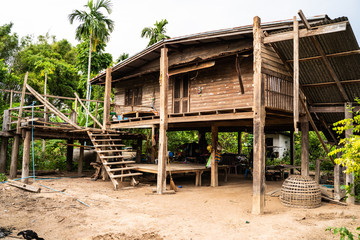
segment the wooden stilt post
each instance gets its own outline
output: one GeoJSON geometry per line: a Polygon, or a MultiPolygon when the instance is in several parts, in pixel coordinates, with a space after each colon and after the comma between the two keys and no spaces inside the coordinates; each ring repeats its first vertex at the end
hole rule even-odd
{"type": "Polygon", "coordinates": [[[6,162],[7,158],[8,142],[8,138],[4,137],[2,137],[1,147],[0,154],[0,173],[5,173],[6,171],[6,162]]]}
{"type": "Polygon", "coordinates": [[[321,170],[320,172],[321,163],[321,159],[316,159],[316,164],[315,175],[315,179],[314,179],[317,184],[321,183],[320,182],[320,176],[321,170]]]}
{"type": "Polygon", "coordinates": [[[22,169],[21,182],[25,183],[27,184],[29,180],[28,178],[29,176],[29,171],[30,153],[31,134],[31,131],[27,131],[26,130],[25,135],[23,150],[23,154],[22,169]]]}
{"type": "MultiPolygon", "coordinates": [[[[341,166],[339,164],[335,164],[334,169],[334,199],[336,200],[340,200],[341,198],[341,188],[340,190],[341,182],[341,166]]],[[[337,157],[341,157],[341,153],[337,153],[337,157]]]]}
{"type": "Polygon", "coordinates": [[[66,163],[66,167],[67,171],[72,171],[73,167],[73,152],[74,146],[73,148],[74,140],[72,139],[68,139],[67,142],[67,148],[66,163]]]}
{"type": "Polygon", "coordinates": [[[214,125],[212,125],[211,128],[211,148],[212,146],[211,153],[211,186],[213,187],[217,187],[218,185],[218,164],[215,160],[218,142],[218,127],[214,125]]]}
{"type": "MultiPolygon", "coordinates": [[[[346,185],[348,185],[348,186],[352,184],[353,186],[351,189],[351,195],[350,194],[346,200],[347,205],[348,204],[355,204],[355,196],[354,198],[355,191],[354,182],[354,178],[353,174],[349,173],[346,173],[346,185]],[[352,194],[354,196],[351,196],[352,194]]],[[[345,106],[345,117],[346,119],[354,117],[353,116],[353,114],[351,110],[352,104],[350,103],[346,103],[345,106]]],[[[352,133],[352,129],[348,129],[345,133],[345,138],[349,138],[352,133]]]]}
{"type": "Polygon", "coordinates": [[[301,123],[301,175],[304,176],[309,176],[309,123],[306,117],[303,117],[301,123]]]}
{"type": "Polygon", "coordinates": [[[203,129],[199,129],[198,132],[198,139],[199,149],[201,154],[205,152],[207,147],[206,136],[206,131],[203,129]]]}
{"type": "Polygon", "coordinates": [[[159,78],[160,86],[160,116],[159,139],[158,162],[157,189],[157,193],[162,195],[166,188],[166,173],[167,151],[167,135],[166,135],[168,124],[168,55],[167,57],[168,49],[165,47],[161,49],[160,68],[160,80],[159,78]]]}
{"type": "Polygon", "coordinates": [[[142,140],[140,137],[138,140],[137,138],[136,149],[136,163],[141,163],[142,146],[142,140]]]}
{"type": "Polygon", "coordinates": [[[238,134],[238,154],[239,156],[242,152],[242,137],[241,139],[242,135],[242,132],[239,131],[238,134]]]}
{"type": "Polygon", "coordinates": [[[104,102],[103,121],[103,128],[104,130],[109,129],[110,113],[110,106],[111,98],[110,100],[111,94],[111,87],[112,75],[111,77],[112,68],[107,68],[106,70],[105,89],[104,102]]]}
{"type": "Polygon", "coordinates": [[[12,153],[11,158],[10,173],[9,175],[10,179],[13,179],[17,177],[17,171],[18,159],[19,151],[20,139],[20,135],[15,135],[13,139],[12,153]]]}
{"type": "Polygon", "coordinates": [[[84,140],[81,140],[80,143],[81,147],[80,148],[79,154],[78,165],[78,174],[79,176],[82,175],[83,166],[84,156],[84,140]]]}
{"type": "Polygon", "coordinates": [[[260,25],[261,21],[259,17],[254,17],[253,32],[254,63],[253,64],[254,99],[253,108],[254,115],[253,122],[253,193],[252,214],[264,214],[265,198],[265,135],[264,131],[265,123],[265,106],[264,83],[262,75],[262,57],[261,55],[264,37],[260,25]]]}
{"type": "MultiPolygon", "coordinates": [[[[290,165],[294,165],[295,163],[295,155],[294,148],[295,150],[294,145],[294,132],[292,129],[290,132],[290,165]]],[[[294,169],[291,169],[290,172],[292,174],[294,174],[294,169]]]]}
{"type": "Polygon", "coordinates": [[[294,16],[293,19],[293,36],[294,34],[293,43],[293,67],[294,65],[293,72],[294,70],[293,75],[294,80],[293,87],[293,105],[294,127],[296,134],[298,131],[297,124],[299,121],[299,27],[297,19],[296,21],[296,16],[294,16]]]}
{"type": "Polygon", "coordinates": [[[151,138],[152,136],[151,143],[151,163],[155,163],[155,159],[156,145],[156,126],[154,125],[152,125],[152,131],[151,138]]]}

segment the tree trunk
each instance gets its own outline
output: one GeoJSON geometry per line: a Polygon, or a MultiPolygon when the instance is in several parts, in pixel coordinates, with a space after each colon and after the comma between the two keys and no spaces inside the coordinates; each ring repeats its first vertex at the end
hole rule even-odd
{"type": "MultiPolygon", "coordinates": [[[[89,47],[89,51],[88,68],[87,82],[86,99],[88,100],[90,100],[90,82],[91,66],[91,57],[92,41],[92,35],[90,36],[89,47]]],[[[88,101],[87,100],[86,105],[86,106],[89,111],[90,103],[89,101],[88,101]]],[[[86,128],[88,125],[88,115],[86,112],[86,128]]]]}

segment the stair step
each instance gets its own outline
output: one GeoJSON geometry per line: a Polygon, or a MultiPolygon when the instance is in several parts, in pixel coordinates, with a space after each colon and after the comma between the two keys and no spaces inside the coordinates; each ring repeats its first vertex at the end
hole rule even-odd
{"type": "Polygon", "coordinates": [[[103,145],[95,145],[95,147],[123,147],[126,145],[120,144],[115,144],[113,145],[109,144],[105,144],[103,145]]]}
{"type": "Polygon", "coordinates": [[[118,165],[123,164],[131,164],[136,162],[134,161],[120,161],[116,162],[104,162],[103,165],[113,165],[120,164],[118,165]]]}
{"type": "Polygon", "coordinates": [[[101,153],[115,153],[124,152],[127,150],[99,150],[96,152],[101,153]]]}
{"type": "Polygon", "coordinates": [[[123,140],[121,139],[95,139],[91,141],[94,142],[98,142],[105,141],[109,142],[114,141],[112,142],[118,141],[116,142],[121,141],[123,140]]]}
{"type": "Polygon", "coordinates": [[[110,172],[120,171],[125,170],[130,170],[138,168],[136,167],[125,167],[123,168],[116,168],[110,169],[110,172]]]}
{"type": "Polygon", "coordinates": [[[122,156],[100,156],[101,159],[114,159],[118,158],[122,159],[124,157],[122,156]]]}
{"type": "Polygon", "coordinates": [[[142,173],[131,173],[127,174],[123,174],[117,175],[113,175],[112,178],[119,178],[124,177],[135,176],[142,175],[142,173]]]}
{"type": "Polygon", "coordinates": [[[120,135],[118,134],[105,134],[107,133],[103,134],[96,134],[92,133],[91,135],[90,133],[90,136],[99,137],[105,136],[103,137],[108,136],[115,136],[120,137],[120,135]]]}

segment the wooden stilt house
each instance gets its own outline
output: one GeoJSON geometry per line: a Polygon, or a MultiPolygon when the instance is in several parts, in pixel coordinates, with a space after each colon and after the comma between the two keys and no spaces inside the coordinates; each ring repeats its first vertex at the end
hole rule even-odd
{"type": "MultiPolygon", "coordinates": [[[[332,19],[325,15],[306,19],[300,10],[299,18],[262,24],[259,17],[255,17],[252,25],[197,34],[160,41],[92,79],[92,84],[106,85],[104,128],[112,129],[135,128],[146,128],[159,129],[159,139],[157,193],[162,194],[165,190],[167,151],[166,131],[196,129],[200,132],[211,131],[213,150],[212,155],[211,186],[218,186],[218,167],[214,157],[218,131],[234,130],[252,132],[254,136],[253,203],[252,213],[259,214],[264,212],[265,194],[265,132],[277,130],[297,132],[299,128],[302,132],[302,175],[309,175],[309,129],[316,132],[323,131],[329,142],[337,143],[337,139],[330,126],[335,122],[344,118],[347,104],[352,104],[360,94],[360,50],[347,17],[332,19]],[[116,119],[110,119],[110,88],[116,93],[113,103],[114,110],[118,115],[116,119]]],[[[335,191],[339,191],[339,181],[335,179],[335,191]]],[[[321,139],[323,146],[327,149],[325,142],[321,139]]]]}

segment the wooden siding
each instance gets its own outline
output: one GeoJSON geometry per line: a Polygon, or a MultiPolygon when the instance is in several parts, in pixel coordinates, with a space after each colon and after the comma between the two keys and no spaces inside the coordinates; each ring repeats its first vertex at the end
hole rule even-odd
{"type": "Polygon", "coordinates": [[[282,61],[274,50],[270,45],[264,45],[262,49],[262,56],[263,62],[262,69],[265,86],[265,106],[273,109],[291,111],[293,110],[293,84],[292,77],[285,67],[282,61]]]}
{"type": "MultiPolygon", "coordinates": [[[[215,66],[209,68],[191,72],[189,73],[189,97],[190,101],[189,112],[196,112],[219,109],[240,108],[247,107],[251,108],[253,103],[253,86],[252,57],[245,58],[240,61],[241,77],[243,82],[245,93],[241,93],[238,74],[236,71],[235,60],[235,56],[228,57],[216,60],[215,66]],[[199,95],[199,88],[202,88],[202,93],[199,95]]],[[[150,110],[153,97],[155,98],[154,107],[159,111],[159,87],[158,78],[154,75],[147,75],[143,77],[119,82],[115,85],[115,104],[118,105],[116,113],[135,111],[145,111],[150,110]],[[134,87],[142,87],[142,106],[125,106],[125,89],[134,87]]],[[[169,78],[169,113],[173,113],[173,86],[174,76],[169,78]]]]}

